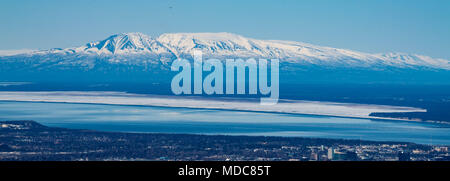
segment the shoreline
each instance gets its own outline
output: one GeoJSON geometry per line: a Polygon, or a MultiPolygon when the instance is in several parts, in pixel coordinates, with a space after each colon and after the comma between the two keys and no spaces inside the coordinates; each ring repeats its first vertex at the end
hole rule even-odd
{"type": "Polygon", "coordinates": [[[199,108],[182,108],[146,106],[100,104],[84,103],[59,103],[16,101],[0,101],[0,105],[8,112],[10,107],[17,112],[3,120],[35,120],[44,125],[78,129],[88,129],[102,131],[141,133],[183,133],[187,134],[226,135],[266,136],[287,137],[310,137],[334,139],[355,139],[385,141],[403,141],[421,144],[448,144],[448,126],[428,123],[420,123],[384,120],[374,120],[362,118],[334,118],[329,116],[313,115],[303,115],[288,113],[263,113],[259,112],[249,113],[238,113],[249,111],[226,110],[214,111],[209,109],[199,110],[199,108]],[[65,111],[70,111],[75,108],[80,111],[73,112],[75,116],[85,111],[92,110],[94,114],[89,114],[79,118],[65,120],[65,111]],[[61,116],[46,116],[42,113],[52,115],[52,112],[59,112],[61,116]],[[355,133],[345,131],[345,135],[340,132],[355,127],[355,133]],[[241,119],[241,115],[248,116],[252,115],[256,118],[241,119]],[[119,117],[109,117],[110,113],[119,113],[119,117]],[[234,129],[222,130],[222,126],[229,126],[234,129]],[[217,112],[225,117],[215,118],[217,112]],[[393,136],[389,133],[397,133],[404,136],[393,136]],[[107,115],[109,116],[101,118],[96,121],[98,116],[107,115]],[[27,114],[38,110],[37,114],[27,114]],[[330,130],[322,130],[322,128],[333,128],[330,130]],[[435,138],[432,143],[430,135],[435,138]],[[25,112],[21,113],[22,107],[24,107],[25,112]],[[31,116],[20,116],[24,113],[31,116]],[[418,133],[410,132],[417,129],[418,133]],[[164,114],[168,112],[177,114],[164,114]],[[134,112],[129,114],[127,110],[134,112]],[[183,116],[186,111],[187,117],[183,116]],[[126,116],[137,116],[135,118],[126,116]],[[86,122],[82,120],[93,120],[86,122]],[[191,115],[188,113],[196,113],[191,115]]]}
{"type": "Polygon", "coordinates": [[[374,143],[378,143],[401,144],[413,144],[417,145],[436,146],[450,146],[445,144],[430,144],[418,143],[407,141],[400,141],[378,140],[357,139],[345,138],[332,138],[320,137],[298,136],[275,136],[271,135],[267,136],[262,135],[228,134],[218,134],[214,133],[210,134],[204,133],[177,133],[155,132],[139,132],[117,131],[107,131],[91,129],[68,128],[64,127],[56,126],[48,126],[37,121],[31,120],[0,120],[0,124],[13,124],[23,122],[30,122],[35,123],[48,128],[57,129],[66,129],[72,131],[85,131],[99,133],[135,134],[154,135],[188,135],[193,136],[226,137],[245,137],[268,138],[273,138],[296,139],[310,139],[323,140],[346,141],[358,141],[374,143]]]}
{"type": "Polygon", "coordinates": [[[398,153],[403,152],[409,153],[409,161],[438,161],[449,160],[444,156],[448,154],[448,145],[442,144],[435,144],[431,145],[404,141],[391,141],[373,140],[302,137],[267,136],[249,135],[217,135],[181,133],[136,133],[101,131],[90,129],[77,129],[43,125],[35,121],[21,120],[23,121],[0,121],[0,134],[7,140],[1,143],[0,160],[5,161],[104,161],[114,160],[119,161],[131,160],[136,161],[150,160],[157,161],[295,161],[403,161],[398,158],[398,153]],[[329,150],[335,151],[332,156],[328,157],[329,150]],[[310,157],[315,154],[322,156],[310,157]]]}

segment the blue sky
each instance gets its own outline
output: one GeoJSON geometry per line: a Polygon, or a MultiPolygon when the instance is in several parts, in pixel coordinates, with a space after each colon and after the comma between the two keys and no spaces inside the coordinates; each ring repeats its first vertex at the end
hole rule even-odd
{"type": "Polygon", "coordinates": [[[138,1],[75,0],[71,1],[35,0],[0,0],[0,49],[44,49],[57,47],[62,48],[83,45],[88,42],[104,39],[110,35],[123,32],[141,32],[152,36],[168,32],[229,32],[260,39],[275,39],[300,41],[314,44],[374,53],[383,52],[396,52],[417,53],[439,58],[450,59],[450,0],[354,0],[266,1],[262,0],[248,1],[216,1],[210,0],[200,1],[172,0],[138,1]]]}

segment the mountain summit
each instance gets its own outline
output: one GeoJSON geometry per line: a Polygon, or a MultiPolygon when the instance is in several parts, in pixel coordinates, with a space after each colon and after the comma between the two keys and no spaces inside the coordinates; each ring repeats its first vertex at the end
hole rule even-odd
{"type": "Polygon", "coordinates": [[[96,51],[102,53],[114,53],[112,54],[121,53],[127,53],[129,50],[140,51],[148,50],[152,45],[153,40],[148,36],[144,34],[140,33],[125,33],[121,34],[113,35],[106,39],[98,42],[92,43],[87,44],[85,51],[96,51]]]}

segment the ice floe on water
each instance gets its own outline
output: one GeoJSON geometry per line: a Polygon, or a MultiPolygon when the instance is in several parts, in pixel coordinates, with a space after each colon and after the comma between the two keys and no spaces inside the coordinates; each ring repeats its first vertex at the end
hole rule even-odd
{"type": "Polygon", "coordinates": [[[426,110],[421,108],[379,105],[360,104],[346,103],[328,102],[293,100],[281,100],[277,105],[260,105],[258,101],[252,99],[242,98],[217,98],[170,96],[165,96],[127,93],[123,92],[84,91],[45,91],[35,92],[13,91],[0,91],[0,101],[20,101],[43,102],[83,103],[101,104],[122,105],[156,106],[167,107],[195,108],[233,110],[240,111],[270,112],[279,113],[304,114],[362,118],[371,118],[384,119],[378,117],[368,116],[374,112],[426,112],[426,110]]]}

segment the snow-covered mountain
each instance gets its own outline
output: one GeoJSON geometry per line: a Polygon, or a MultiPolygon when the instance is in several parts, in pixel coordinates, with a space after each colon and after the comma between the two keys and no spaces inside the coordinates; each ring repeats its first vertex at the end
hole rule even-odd
{"type": "Polygon", "coordinates": [[[276,58],[280,60],[280,80],[294,83],[307,82],[313,83],[322,82],[334,83],[341,82],[372,83],[380,82],[385,83],[403,83],[407,82],[416,83],[450,83],[450,64],[448,60],[442,59],[437,59],[421,55],[399,53],[377,54],[372,54],[342,49],[318,46],[300,42],[272,40],[259,40],[228,33],[185,33],[163,34],[157,37],[151,37],[141,33],[124,33],[111,36],[103,40],[72,48],[57,48],[48,50],[30,51],[7,51],[2,55],[0,50],[0,81],[68,81],[82,81],[111,82],[115,81],[126,82],[132,80],[138,82],[169,82],[175,73],[170,71],[171,62],[178,58],[192,59],[193,50],[202,50],[204,59],[211,58],[223,60],[227,58],[265,58],[269,59],[276,58]]]}
{"type": "Polygon", "coordinates": [[[195,50],[201,50],[205,58],[216,58],[220,59],[229,58],[278,58],[283,62],[287,62],[302,65],[311,65],[327,67],[352,67],[379,68],[387,67],[408,68],[426,68],[450,70],[450,61],[443,59],[437,59],[422,55],[398,53],[378,54],[372,54],[342,49],[319,46],[294,41],[262,40],[253,39],[230,33],[185,33],[163,34],[157,37],[151,37],[141,33],[124,33],[111,36],[104,40],[90,43],[80,47],[29,52],[24,54],[4,56],[0,56],[0,61],[14,63],[10,60],[25,61],[32,64],[32,66],[42,68],[49,67],[56,68],[54,67],[82,66],[89,69],[99,66],[98,60],[102,60],[110,63],[121,64],[145,65],[152,64],[165,64],[179,57],[187,58],[192,57],[191,53],[195,50]]]}

